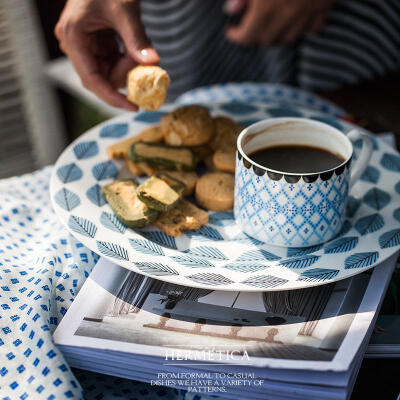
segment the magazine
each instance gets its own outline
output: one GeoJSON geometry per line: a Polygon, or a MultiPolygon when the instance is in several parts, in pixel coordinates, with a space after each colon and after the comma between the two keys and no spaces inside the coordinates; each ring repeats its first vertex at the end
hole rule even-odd
{"type": "Polygon", "coordinates": [[[348,279],[326,285],[292,291],[251,293],[245,292],[226,292],[192,288],[167,283],[137,274],[103,259],[99,261],[55,332],[54,338],[71,366],[123,377],[149,382],[153,385],[169,386],[186,389],[192,392],[214,394],[227,398],[250,399],[285,398],[346,399],[351,392],[383,298],[397,259],[396,254],[377,267],[348,279]]]}

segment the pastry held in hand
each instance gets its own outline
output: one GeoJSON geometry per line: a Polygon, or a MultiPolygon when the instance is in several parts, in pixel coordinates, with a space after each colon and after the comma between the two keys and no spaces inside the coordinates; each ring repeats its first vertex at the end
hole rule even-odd
{"type": "Polygon", "coordinates": [[[159,109],[164,102],[170,82],[170,78],[166,71],[158,66],[137,66],[128,73],[127,88],[128,92],[127,96],[128,100],[137,105],[144,110],[153,111],[159,109]]]}

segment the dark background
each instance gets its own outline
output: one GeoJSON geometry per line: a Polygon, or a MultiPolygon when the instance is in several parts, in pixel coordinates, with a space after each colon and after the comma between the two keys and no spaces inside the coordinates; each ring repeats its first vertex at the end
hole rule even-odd
{"type": "MultiPolygon", "coordinates": [[[[388,132],[393,132],[396,136],[397,149],[400,150],[400,70],[381,78],[372,81],[368,81],[356,86],[349,86],[333,92],[322,92],[318,94],[334,102],[348,111],[356,123],[375,133],[388,132]]],[[[400,371],[400,359],[365,359],[362,364],[351,400],[380,399],[396,399],[399,393],[400,385],[398,375],[400,371]]],[[[105,118],[102,115],[59,89],[58,94],[64,117],[64,121],[71,140],[78,135],[105,118]]],[[[62,56],[55,37],[53,31],[64,4],[64,0],[36,0],[48,48],[48,53],[51,59],[62,56]]],[[[394,301],[389,293],[385,299],[383,307],[386,313],[399,313],[394,301]]],[[[399,286],[400,280],[398,276],[394,284],[399,286]]],[[[399,292],[400,286],[396,287],[399,292]]]]}

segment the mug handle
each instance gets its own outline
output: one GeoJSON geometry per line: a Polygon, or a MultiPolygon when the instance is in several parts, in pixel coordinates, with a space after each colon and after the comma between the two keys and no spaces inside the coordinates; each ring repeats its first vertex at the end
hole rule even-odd
{"type": "Polygon", "coordinates": [[[361,176],[367,167],[371,157],[373,150],[373,142],[369,135],[365,133],[355,129],[348,132],[347,136],[352,143],[360,139],[362,140],[362,148],[358,158],[351,171],[350,181],[349,186],[351,188],[361,176]]]}

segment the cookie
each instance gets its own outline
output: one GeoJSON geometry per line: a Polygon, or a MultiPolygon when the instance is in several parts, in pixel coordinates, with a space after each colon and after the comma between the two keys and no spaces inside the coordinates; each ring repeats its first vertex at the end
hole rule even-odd
{"type": "Polygon", "coordinates": [[[213,158],[213,163],[218,171],[220,171],[234,173],[235,171],[236,156],[236,152],[232,150],[228,151],[219,150],[214,153],[213,158]]]}
{"type": "Polygon", "coordinates": [[[119,159],[126,158],[128,150],[133,143],[142,142],[151,142],[158,143],[163,140],[163,133],[159,126],[157,125],[145,129],[135,136],[118,142],[114,144],[107,147],[106,151],[108,158],[119,159]]]}
{"type": "Polygon", "coordinates": [[[191,149],[194,153],[196,155],[197,161],[204,161],[206,157],[213,154],[213,150],[211,148],[207,143],[206,145],[198,146],[191,147],[191,149]]]}
{"type": "Polygon", "coordinates": [[[195,193],[195,197],[198,204],[206,209],[214,211],[225,211],[233,208],[234,196],[234,176],[231,174],[223,172],[212,172],[207,174],[206,174],[199,178],[196,184],[195,193]]]}
{"type": "Polygon", "coordinates": [[[193,204],[185,200],[180,200],[174,208],[166,212],[159,213],[159,216],[155,222],[155,226],[170,236],[180,236],[184,230],[191,230],[198,229],[202,226],[208,224],[208,213],[200,209],[193,204]]]}
{"type": "Polygon", "coordinates": [[[164,133],[164,139],[167,144],[177,146],[188,146],[188,147],[204,145],[209,141],[214,134],[214,123],[206,108],[198,105],[191,105],[187,106],[183,106],[168,114],[163,116],[161,120],[161,128],[164,133]]]}
{"type": "Polygon", "coordinates": [[[127,86],[127,99],[144,110],[153,111],[159,109],[165,100],[168,88],[170,83],[170,79],[166,71],[158,66],[137,66],[128,73],[127,86]]]}
{"type": "Polygon", "coordinates": [[[193,194],[197,180],[198,180],[198,176],[196,172],[171,171],[168,171],[168,175],[169,175],[185,184],[186,188],[184,194],[184,196],[188,196],[192,194],[193,194]]]}
{"type": "Polygon", "coordinates": [[[212,154],[208,156],[203,160],[206,167],[208,171],[212,172],[217,170],[213,160],[213,154],[212,154]]]}
{"type": "Polygon", "coordinates": [[[222,149],[231,148],[236,149],[236,144],[237,138],[239,134],[244,128],[231,119],[227,117],[222,116],[218,116],[213,119],[215,127],[215,133],[210,143],[210,147],[215,151],[222,149]]]}
{"type": "Polygon", "coordinates": [[[139,162],[137,163],[132,161],[128,159],[126,159],[126,164],[129,170],[132,174],[137,176],[141,176],[145,175],[150,176],[156,173],[159,169],[155,167],[149,165],[143,162],[139,162]]]}

